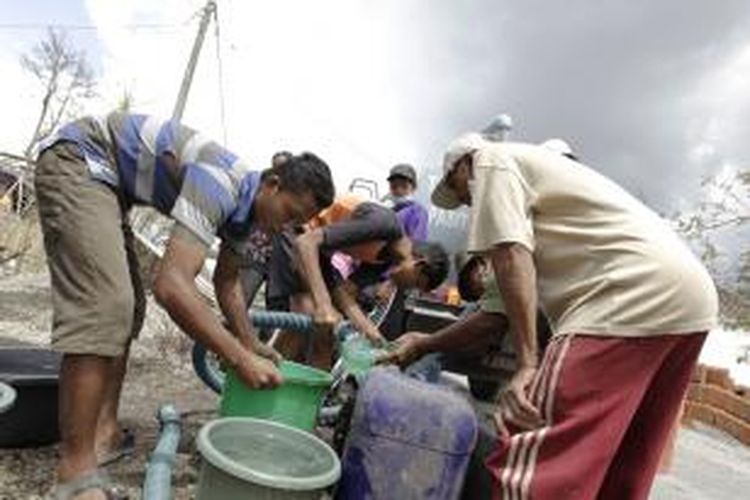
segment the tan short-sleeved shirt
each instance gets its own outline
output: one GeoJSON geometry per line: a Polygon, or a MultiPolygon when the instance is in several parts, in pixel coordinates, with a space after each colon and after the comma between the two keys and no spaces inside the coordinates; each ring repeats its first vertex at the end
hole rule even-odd
{"type": "MultiPolygon", "coordinates": [[[[718,303],[715,287],[705,268],[664,220],[612,181],[592,169],[534,145],[510,143],[488,144],[474,155],[474,175],[468,251],[481,254],[499,243],[517,242],[532,250],[536,267],[540,302],[552,322],[556,334],[572,333],[617,336],[635,336],[689,333],[708,330],[717,325],[718,303]]],[[[488,311],[501,306],[489,294],[482,306],[488,311]]]]}

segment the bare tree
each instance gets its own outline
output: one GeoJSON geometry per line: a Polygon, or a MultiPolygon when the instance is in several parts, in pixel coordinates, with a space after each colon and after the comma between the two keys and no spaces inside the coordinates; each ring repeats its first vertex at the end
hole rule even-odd
{"type": "Polygon", "coordinates": [[[125,89],[122,94],[117,106],[117,110],[125,113],[130,112],[133,106],[134,100],[133,94],[129,89],[125,89]]]}
{"type": "Polygon", "coordinates": [[[29,54],[22,56],[20,62],[23,68],[33,74],[43,86],[44,92],[40,113],[32,135],[24,153],[25,157],[31,158],[35,147],[41,139],[55,128],[63,118],[69,118],[80,110],[80,102],[95,95],[95,82],[94,74],[87,60],[85,52],[77,50],[70,44],[64,31],[59,29],[49,28],[45,38],[35,45],[29,54]]]}
{"type": "Polygon", "coordinates": [[[702,197],[693,210],[678,215],[673,218],[679,232],[689,240],[699,251],[704,262],[717,280],[732,288],[746,286],[750,289],[750,250],[739,251],[739,267],[736,259],[728,258],[716,243],[716,237],[720,233],[740,244],[745,240],[742,235],[750,220],[750,170],[739,169],[731,172],[724,172],[706,179],[702,183],[702,197]]]}

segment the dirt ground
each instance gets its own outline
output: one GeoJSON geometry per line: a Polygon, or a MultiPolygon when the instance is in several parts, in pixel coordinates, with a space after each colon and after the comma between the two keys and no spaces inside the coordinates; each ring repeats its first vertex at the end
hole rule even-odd
{"type": "MultiPolygon", "coordinates": [[[[217,398],[195,376],[190,361],[191,341],[176,328],[164,311],[149,298],[147,317],[140,338],[134,343],[124,388],[121,411],[123,424],[136,432],[136,454],[106,468],[115,482],[126,489],[132,499],[140,498],[146,464],[157,439],[159,428],[156,413],[162,404],[173,403],[182,414],[182,436],[172,477],[174,495],[177,500],[194,498],[200,461],[195,445],[195,437],[203,424],[217,415],[217,398]]],[[[16,220],[8,221],[0,217],[0,338],[8,338],[43,346],[48,345],[51,320],[50,292],[38,229],[16,220]],[[27,250],[23,259],[3,261],[3,256],[12,255],[18,247],[27,250]]],[[[750,451],[728,438],[712,432],[683,429],[678,440],[675,465],[669,474],[659,476],[651,494],[652,499],[744,498],[750,486],[750,451]]],[[[58,446],[25,449],[0,449],[0,500],[44,499],[53,487],[58,446]]],[[[477,412],[485,418],[492,412],[492,406],[474,401],[477,412]]],[[[465,377],[455,377],[457,389],[468,395],[465,377]]]]}
{"type": "MultiPolygon", "coordinates": [[[[136,432],[136,454],[106,468],[114,481],[126,488],[131,498],[139,498],[146,464],[158,436],[158,423],[155,416],[159,407],[165,403],[174,403],[183,415],[183,432],[173,479],[175,499],[191,499],[198,472],[198,457],[194,442],[197,432],[201,425],[216,415],[217,399],[195,376],[190,363],[191,341],[177,330],[164,312],[149,298],[149,307],[145,325],[140,337],[134,344],[123,394],[121,414],[124,425],[136,432]]],[[[48,277],[44,272],[0,275],[0,337],[11,338],[40,345],[48,345],[51,316],[48,277]]],[[[57,457],[57,445],[40,448],[0,450],[0,499],[44,499],[52,488],[57,457]]]]}

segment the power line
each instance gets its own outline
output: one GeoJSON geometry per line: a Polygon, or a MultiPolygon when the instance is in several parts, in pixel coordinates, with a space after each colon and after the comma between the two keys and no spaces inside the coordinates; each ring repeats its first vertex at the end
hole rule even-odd
{"type": "MultiPolygon", "coordinates": [[[[101,26],[81,24],[65,24],[51,23],[47,24],[41,23],[0,23],[0,30],[35,30],[52,28],[56,28],[71,31],[93,31],[101,28],[101,26]]],[[[135,30],[173,30],[178,28],[182,28],[185,24],[126,24],[115,27],[122,29],[135,30]]]]}
{"type": "MultiPolygon", "coordinates": [[[[93,31],[101,28],[100,26],[89,24],[59,23],[46,23],[32,22],[26,23],[20,22],[18,23],[0,23],[0,30],[35,30],[53,28],[62,29],[70,31],[93,31]]],[[[173,30],[182,28],[191,23],[202,14],[203,8],[195,10],[187,19],[179,23],[134,23],[115,26],[115,28],[130,30],[153,30],[157,31],[162,30],[173,30]]]]}
{"type": "Polygon", "coordinates": [[[223,65],[221,53],[219,20],[218,13],[218,8],[214,10],[215,28],[216,50],[218,77],[219,104],[220,106],[220,117],[223,136],[223,144],[226,148],[227,142],[227,133],[225,109],[224,78],[223,80],[223,65]]]}

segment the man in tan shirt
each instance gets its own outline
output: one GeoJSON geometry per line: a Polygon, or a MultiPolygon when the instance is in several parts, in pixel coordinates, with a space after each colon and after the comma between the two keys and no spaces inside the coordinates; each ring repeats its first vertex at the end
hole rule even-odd
{"type": "MultiPolygon", "coordinates": [[[[450,144],[444,160],[444,177],[431,195],[434,205],[449,210],[467,204],[471,210],[468,251],[487,257],[493,267],[503,305],[512,327],[519,363],[513,379],[499,398],[495,419],[503,438],[487,464],[495,478],[497,498],[646,498],[658,466],[659,459],[707,332],[717,324],[717,296],[711,277],[665,221],[608,178],[582,164],[536,145],[487,142],[477,134],[466,134],[450,144]],[[536,329],[537,302],[551,320],[554,336],[540,364],[537,358],[536,329]]],[[[440,348],[441,338],[419,347],[422,352],[440,348]]]]}

